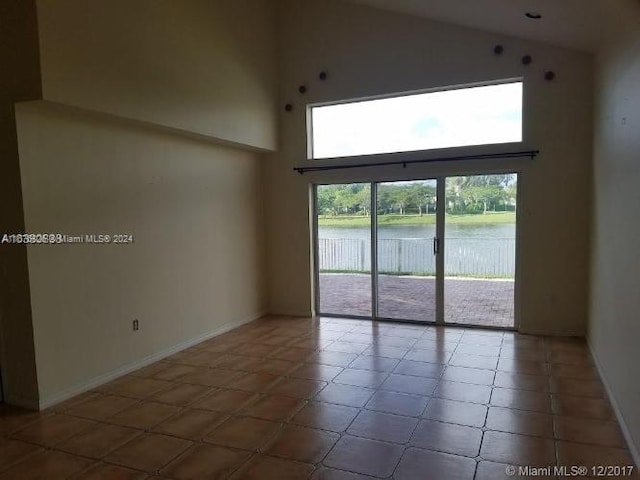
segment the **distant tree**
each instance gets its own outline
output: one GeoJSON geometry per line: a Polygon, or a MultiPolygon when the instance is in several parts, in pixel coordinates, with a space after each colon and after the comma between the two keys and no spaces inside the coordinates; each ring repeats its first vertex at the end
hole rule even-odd
{"type": "Polygon", "coordinates": [[[420,216],[422,216],[423,208],[430,203],[432,198],[435,197],[435,188],[429,185],[422,183],[415,183],[406,186],[405,191],[407,202],[410,206],[416,208],[420,216]]]}
{"type": "MultiPolygon", "coordinates": [[[[447,211],[451,213],[485,213],[491,210],[506,210],[508,205],[514,205],[516,197],[516,177],[512,175],[453,176],[447,179],[446,188],[447,211]]],[[[423,181],[384,183],[378,185],[377,196],[377,213],[382,214],[398,213],[404,215],[409,213],[421,215],[435,204],[437,192],[434,186],[423,181]]],[[[324,185],[317,188],[317,198],[318,212],[322,215],[370,215],[371,187],[369,183],[359,183],[356,184],[324,185]]]]}
{"type": "Polygon", "coordinates": [[[371,193],[371,189],[370,184],[364,184],[362,188],[355,194],[355,198],[357,202],[359,210],[363,215],[370,215],[371,193]]]}
{"type": "Polygon", "coordinates": [[[515,198],[515,175],[507,174],[503,175],[484,175],[465,177],[467,176],[454,177],[447,179],[446,193],[448,202],[447,208],[452,213],[485,213],[490,210],[497,210],[499,206],[504,210],[506,204],[515,198]]]}
{"type": "Polygon", "coordinates": [[[329,185],[325,186],[323,185],[317,187],[317,207],[319,215],[336,215],[340,212],[336,209],[335,198],[336,189],[334,185],[329,185]]]}
{"type": "Polygon", "coordinates": [[[356,209],[358,202],[355,194],[358,192],[354,189],[352,185],[344,185],[337,190],[334,202],[337,208],[340,212],[344,214],[348,214],[353,213],[356,209]]]}
{"type": "Polygon", "coordinates": [[[392,192],[393,188],[388,185],[382,184],[378,185],[377,194],[377,210],[378,214],[388,214],[392,212],[392,192]]]}

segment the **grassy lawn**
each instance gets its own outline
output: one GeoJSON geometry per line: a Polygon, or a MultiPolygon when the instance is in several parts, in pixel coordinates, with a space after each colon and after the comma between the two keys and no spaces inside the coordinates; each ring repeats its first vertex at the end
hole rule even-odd
{"type": "MultiPolygon", "coordinates": [[[[474,224],[478,225],[505,224],[515,223],[516,216],[514,212],[489,212],[485,214],[461,215],[446,215],[446,222],[450,224],[474,224]]],[[[380,215],[378,218],[378,225],[412,225],[435,224],[436,220],[436,214],[426,214],[422,216],[416,215],[380,215]]],[[[318,220],[319,226],[336,227],[348,227],[369,226],[371,218],[367,216],[320,216],[318,220]]]]}

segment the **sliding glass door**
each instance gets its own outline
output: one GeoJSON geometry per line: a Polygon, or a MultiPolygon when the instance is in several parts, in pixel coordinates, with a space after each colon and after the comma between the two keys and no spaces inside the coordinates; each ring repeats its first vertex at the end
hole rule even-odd
{"type": "Polygon", "coordinates": [[[495,327],[514,327],[514,315],[516,245],[517,175],[513,174],[459,176],[446,178],[446,196],[444,250],[444,319],[446,323],[466,324],[495,327]]]}
{"type": "Polygon", "coordinates": [[[436,206],[437,202],[437,180],[419,180],[421,181],[376,183],[376,207],[375,211],[376,255],[377,317],[381,318],[431,322],[437,322],[436,310],[437,298],[436,292],[437,222],[436,206]]]}
{"type": "Polygon", "coordinates": [[[316,277],[318,300],[317,310],[323,314],[363,317],[372,317],[371,238],[371,183],[354,183],[349,184],[317,185],[316,190],[316,257],[317,273],[316,277]]]}
{"type": "Polygon", "coordinates": [[[320,185],[315,186],[315,202],[316,312],[325,315],[510,328],[514,326],[516,199],[517,176],[513,174],[444,177],[409,181],[320,185]]]}

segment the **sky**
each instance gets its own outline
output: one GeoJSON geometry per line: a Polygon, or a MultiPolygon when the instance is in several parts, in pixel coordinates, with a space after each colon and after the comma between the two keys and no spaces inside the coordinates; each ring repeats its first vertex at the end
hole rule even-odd
{"type": "Polygon", "coordinates": [[[313,135],[313,159],[423,150],[461,146],[517,142],[522,140],[522,82],[474,87],[333,105],[312,107],[311,116],[313,135]]]}

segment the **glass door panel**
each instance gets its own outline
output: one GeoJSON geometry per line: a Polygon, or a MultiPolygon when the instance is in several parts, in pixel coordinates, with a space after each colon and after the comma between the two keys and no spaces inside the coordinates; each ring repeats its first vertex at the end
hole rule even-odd
{"type": "Polygon", "coordinates": [[[437,180],[420,180],[420,181],[376,183],[376,265],[377,317],[389,319],[436,322],[436,257],[435,253],[437,186],[437,180]]]}
{"type": "Polygon", "coordinates": [[[316,308],[320,314],[372,317],[371,242],[371,184],[366,183],[317,185],[315,191],[317,233],[316,238],[317,274],[317,303],[316,308]]]}
{"type": "Polygon", "coordinates": [[[451,177],[446,178],[444,264],[444,321],[450,323],[500,327],[514,327],[514,292],[515,280],[516,208],[517,174],[483,175],[451,177]]]}

